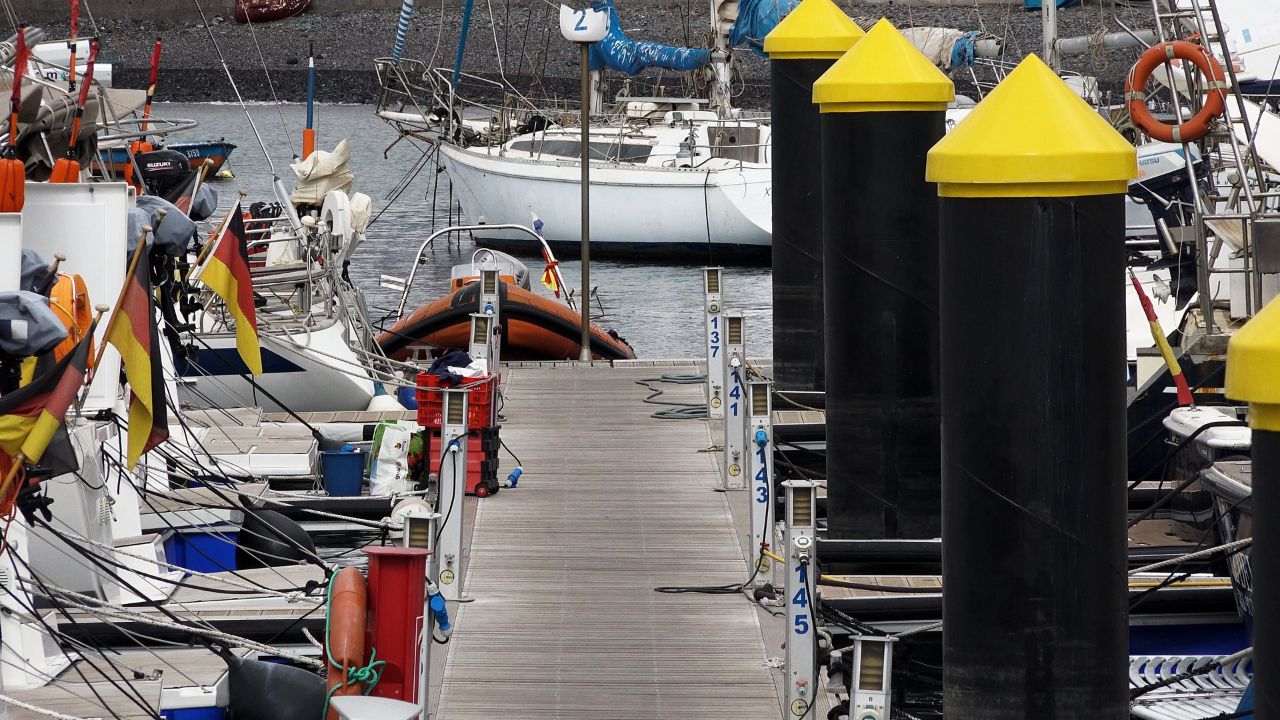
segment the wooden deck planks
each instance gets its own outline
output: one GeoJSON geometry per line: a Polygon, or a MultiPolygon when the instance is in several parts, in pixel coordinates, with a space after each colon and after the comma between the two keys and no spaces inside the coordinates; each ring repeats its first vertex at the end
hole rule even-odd
{"type": "MultiPolygon", "coordinates": [[[[522,459],[525,473],[520,486],[479,502],[471,545],[467,591],[476,601],[464,605],[446,663],[438,714],[441,720],[511,716],[523,718],[699,718],[777,718],[779,707],[755,610],[741,595],[659,594],[652,588],[662,585],[717,585],[742,581],[747,573],[725,495],[713,491],[718,476],[713,455],[705,453],[707,434],[701,423],[650,419],[654,406],[641,402],[648,393],[634,379],[656,374],[653,368],[526,366],[509,370],[503,439],[522,459]]],[[[701,385],[671,387],[662,399],[698,400],[701,385]]],[[[690,367],[663,368],[663,372],[694,372],[690,367]]]]}

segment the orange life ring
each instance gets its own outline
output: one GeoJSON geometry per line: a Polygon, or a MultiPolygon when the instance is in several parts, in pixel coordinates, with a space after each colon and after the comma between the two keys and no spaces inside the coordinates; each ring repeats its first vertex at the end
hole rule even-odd
{"type": "MultiPolygon", "coordinates": [[[[84,279],[78,274],[60,274],[50,293],[50,306],[68,330],[68,337],[60,344],[54,348],[54,359],[59,360],[73,350],[91,327],[94,315],[93,308],[84,279]]],[[[91,346],[89,355],[93,357],[94,353],[91,346]]]]}
{"type": "MultiPolygon", "coordinates": [[[[327,645],[326,652],[331,660],[328,664],[327,685],[333,696],[354,695],[362,694],[363,690],[359,682],[348,684],[348,669],[363,667],[366,663],[365,646],[366,642],[367,584],[363,574],[355,567],[345,567],[333,576],[328,608],[328,629],[325,641],[327,645]]],[[[339,720],[338,712],[330,706],[327,715],[328,720],[339,720]]]]}
{"type": "Polygon", "coordinates": [[[1222,67],[1206,48],[1191,42],[1176,40],[1155,45],[1143,53],[1128,74],[1125,86],[1126,107],[1135,124],[1154,139],[1165,142],[1183,143],[1197,140],[1208,134],[1211,121],[1222,114],[1225,108],[1225,92],[1228,86],[1222,67]],[[1147,105],[1145,87],[1156,68],[1175,59],[1193,63],[1208,82],[1203,107],[1189,121],[1179,124],[1165,124],[1156,120],[1147,105]]]}

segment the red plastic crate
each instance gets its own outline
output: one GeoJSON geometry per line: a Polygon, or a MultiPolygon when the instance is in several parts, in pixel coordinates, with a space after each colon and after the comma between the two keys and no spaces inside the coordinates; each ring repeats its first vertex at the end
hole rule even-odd
{"type": "MultiPolygon", "coordinates": [[[[482,378],[466,378],[457,386],[468,390],[468,410],[467,424],[469,430],[478,430],[495,426],[496,414],[493,399],[496,394],[497,375],[491,373],[482,378]]],[[[440,428],[442,423],[444,389],[439,376],[420,372],[417,377],[416,395],[418,402],[418,423],[424,427],[440,428]]]]}
{"type": "MultiPolygon", "coordinates": [[[[465,494],[476,495],[478,486],[484,485],[486,490],[484,496],[496,492],[498,487],[497,478],[498,459],[496,452],[486,453],[481,448],[481,439],[477,433],[469,432],[467,439],[467,453],[465,494]]],[[[427,449],[431,464],[431,472],[436,472],[440,462],[441,441],[440,434],[435,431],[427,431],[427,449]]]]}

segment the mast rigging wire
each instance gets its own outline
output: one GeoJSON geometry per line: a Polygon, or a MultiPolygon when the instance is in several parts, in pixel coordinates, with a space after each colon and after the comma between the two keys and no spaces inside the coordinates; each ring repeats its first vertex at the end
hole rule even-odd
{"type": "Polygon", "coordinates": [[[201,17],[204,28],[216,51],[225,74],[248,121],[255,137],[273,175],[273,179],[279,180],[279,175],[257,128],[236,84],[222,52],[213,34],[204,11],[199,0],[192,0],[201,17]]]}
{"type": "Polygon", "coordinates": [[[292,136],[284,119],[280,103],[266,62],[257,39],[250,13],[246,13],[246,22],[249,28],[251,36],[260,60],[280,123],[282,130],[294,159],[298,159],[299,155],[294,145],[292,136]]]}

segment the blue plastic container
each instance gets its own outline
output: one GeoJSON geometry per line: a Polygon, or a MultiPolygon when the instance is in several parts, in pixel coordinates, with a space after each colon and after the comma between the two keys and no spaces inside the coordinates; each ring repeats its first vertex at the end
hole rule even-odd
{"type": "Polygon", "coordinates": [[[416,388],[412,387],[399,387],[396,391],[396,397],[402,406],[409,410],[414,410],[418,409],[418,403],[416,395],[416,388]]]}
{"type": "Polygon", "coordinates": [[[322,451],[320,454],[323,483],[326,491],[330,496],[340,497],[361,496],[365,462],[365,453],[361,451],[322,451]]]}
{"type": "Polygon", "coordinates": [[[215,535],[199,532],[175,533],[165,541],[164,546],[167,561],[192,571],[210,573],[236,570],[235,553],[238,533],[233,531],[215,535]]]}

